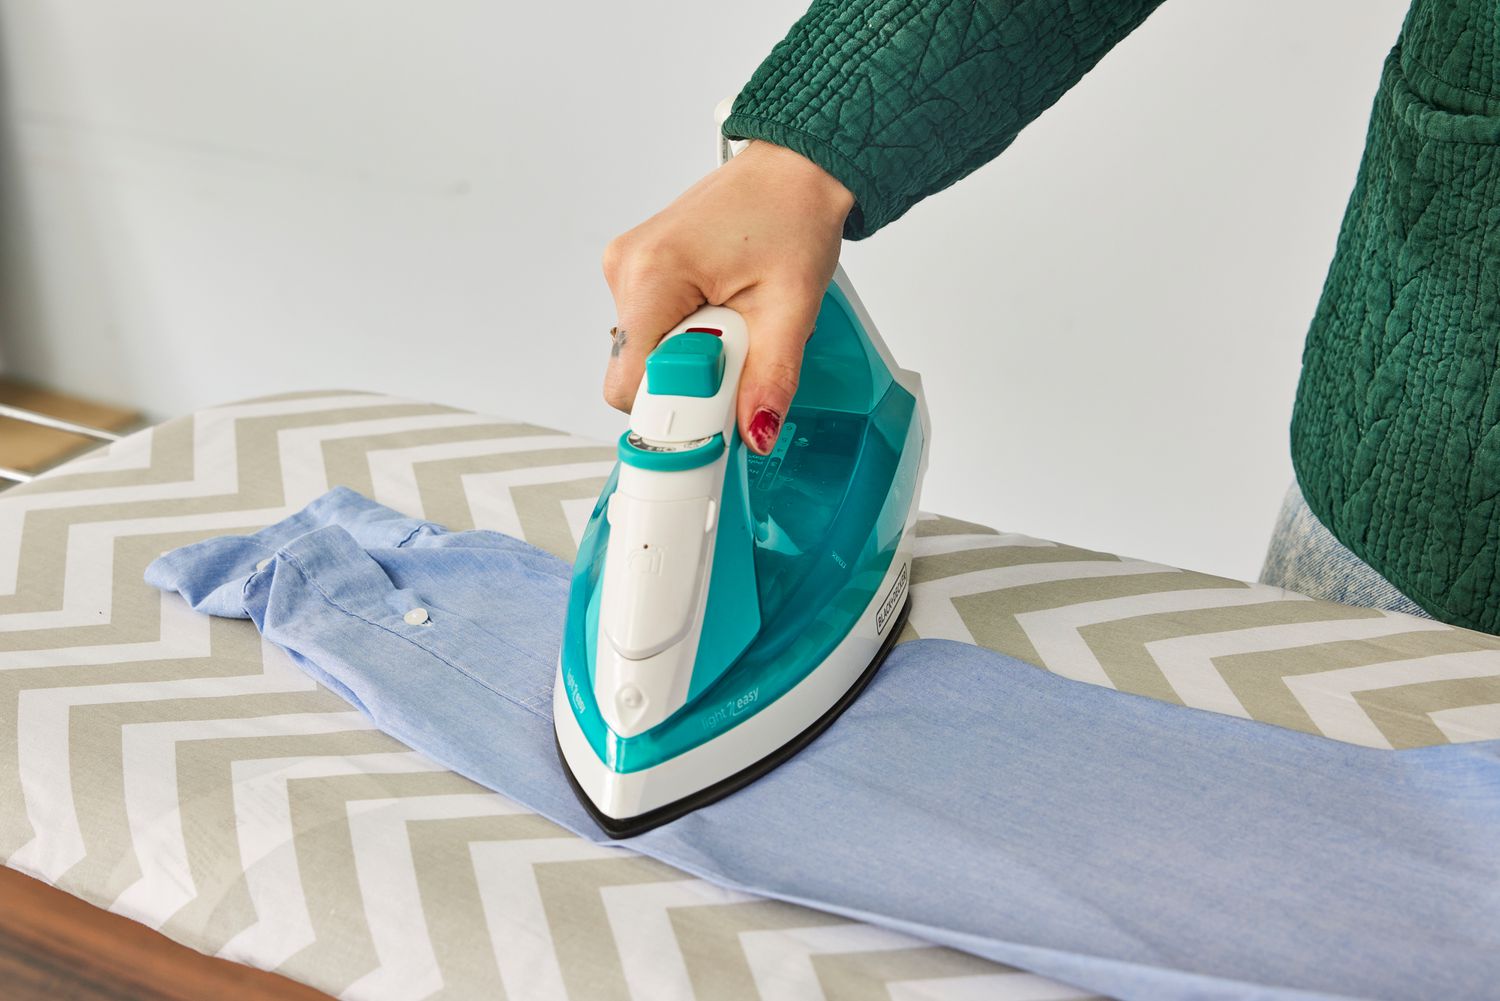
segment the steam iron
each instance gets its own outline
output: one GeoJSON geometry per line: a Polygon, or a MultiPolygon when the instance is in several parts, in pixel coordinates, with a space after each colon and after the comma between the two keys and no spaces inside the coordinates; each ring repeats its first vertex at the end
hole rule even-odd
{"type": "Polygon", "coordinates": [[[827,728],[869,681],[900,633],[908,610],[912,545],[930,430],[918,375],[897,368],[841,268],[827,291],[805,353],[800,384],[771,455],[750,453],[736,431],[736,394],[749,339],[741,315],[725,307],[703,307],[674,329],[652,353],[618,450],[619,459],[585,528],[573,576],[553,703],[558,752],[575,792],[602,829],[613,837],[631,837],[737,790],[789,758],[827,728]]]}

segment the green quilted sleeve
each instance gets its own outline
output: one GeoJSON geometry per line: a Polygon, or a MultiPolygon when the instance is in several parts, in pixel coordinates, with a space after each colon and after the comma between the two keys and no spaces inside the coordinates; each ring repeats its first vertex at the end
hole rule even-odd
{"type": "Polygon", "coordinates": [[[927,195],[947,187],[1004,151],[1024,126],[1055,102],[1117,42],[1143,21],[1162,0],[817,0],[761,65],[736,100],[723,132],[733,138],[762,139],[800,152],[839,179],[857,198],[844,235],[855,240],[877,231],[927,195]]]}

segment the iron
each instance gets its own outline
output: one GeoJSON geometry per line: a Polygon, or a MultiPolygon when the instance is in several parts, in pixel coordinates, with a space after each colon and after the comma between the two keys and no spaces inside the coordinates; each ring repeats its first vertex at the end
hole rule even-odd
{"type": "Polygon", "coordinates": [[[744,320],[730,308],[704,306],[671,332],[652,353],[618,450],[619,457],[580,539],[554,693],[554,725],[560,758],[578,797],[603,830],[615,837],[633,836],[737,790],[790,757],[820,734],[866,686],[901,631],[908,610],[913,540],[930,433],[919,375],[898,368],[841,268],[826,293],[805,353],[798,390],[770,456],[755,455],[739,439],[735,401],[749,337],[744,320]]]}

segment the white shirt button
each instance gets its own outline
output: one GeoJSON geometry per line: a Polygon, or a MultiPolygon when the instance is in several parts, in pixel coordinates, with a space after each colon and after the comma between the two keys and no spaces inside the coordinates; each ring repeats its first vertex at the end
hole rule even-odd
{"type": "Polygon", "coordinates": [[[270,558],[259,561],[256,565],[256,571],[263,571],[272,563],[270,558]]]}
{"type": "Polygon", "coordinates": [[[427,624],[429,620],[429,615],[425,608],[418,607],[410,610],[404,616],[404,620],[407,624],[416,626],[427,624]]]}

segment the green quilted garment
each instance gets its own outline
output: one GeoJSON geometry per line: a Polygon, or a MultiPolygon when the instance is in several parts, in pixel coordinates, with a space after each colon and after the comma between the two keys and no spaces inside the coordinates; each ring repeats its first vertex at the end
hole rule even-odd
{"type": "Polygon", "coordinates": [[[728,136],[761,139],[798,151],[836,176],[857,197],[844,234],[856,240],[877,231],[926,196],[950,185],[1001,153],[1024,127],[1064,93],[1155,8],[1162,0],[1097,0],[1090,2],[1047,0],[817,0],[766,59],[737,98],[724,130],[728,136]]]}
{"type": "Polygon", "coordinates": [[[1418,1],[1385,65],[1359,173],[1321,300],[1309,333],[1292,424],[1292,457],[1309,507],[1340,541],[1439,619],[1493,633],[1500,628],[1500,343],[1500,5],[1476,0],[1418,1]]]}
{"type": "MultiPolygon", "coordinates": [[[[1308,505],[1338,539],[1434,615],[1449,622],[1500,634],[1500,52],[1500,0],[1416,0],[1381,79],[1362,164],[1308,341],[1292,424],[1292,456],[1308,505]]],[[[857,197],[845,236],[865,237],[994,157],[1157,6],[1151,0],[817,0],[755,73],[738,98],[724,132],[792,147],[838,177],[857,197]]]]}

